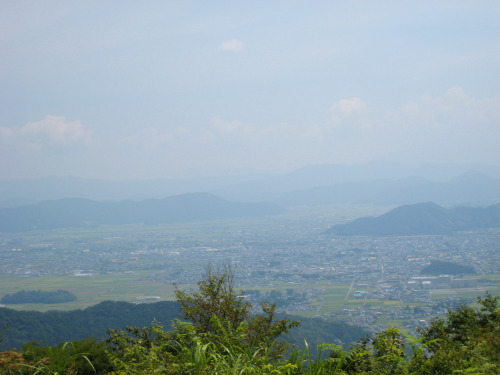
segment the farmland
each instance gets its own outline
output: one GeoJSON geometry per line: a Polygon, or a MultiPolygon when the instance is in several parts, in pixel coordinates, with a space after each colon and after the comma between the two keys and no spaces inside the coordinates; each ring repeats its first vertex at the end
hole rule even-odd
{"type": "MultiPolygon", "coordinates": [[[[244,295],[253,303],[263,300],[275,302],[281,311],[302,316],[340,319],[365,327],[377,328],[403,322],[410,331],[435,316],[444,314],[448,308],[462,302],[471,303],[486,291],[500,294],[500,273],[499,256],[500,230],[457,233],[451,236],[362,237],[340,238],[326,234],[325,229],[332,223],[349,219],[341,209],[333,213],[310,209],[304,212],[294,212],[263,220],[249,218],[157,226],[132,225],[30,232],[0,235],[0,296],[22,290],[50,290],[65,289],[79,297],[76,301],[59,304],[25,304],[8,306],[18,309],[43,311],[81,309],[109,299],[138,303],[152,300],[174,300],[174,282],[181,288],[193,288],[203,275],[205,265],[229,262],[235,266],[238,287],[249,292],[244,295]],[[463,278],[459,275],[441,281],[449,284],[433,286],[419,278],[421,271],[432,259],[472,265],[477,273],[463,278]]],[[[375,212],[384,208],[367,207],[365,212],[375,212]]]]}

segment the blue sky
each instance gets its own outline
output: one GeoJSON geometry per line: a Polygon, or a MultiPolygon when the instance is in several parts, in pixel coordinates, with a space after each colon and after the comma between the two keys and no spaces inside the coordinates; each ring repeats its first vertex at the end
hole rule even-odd
{"type": "Polygon", "coordinates": [[[112,179],[167,178],[286,172],[310,164],[356,164],[374,161],[395,161],[416,165],[427,163],[473,163],[500,164],[500,3],[493,1],[203,1],[28,1],[0,1],[0,179],[54,176],[71,176],[112,179]]]}

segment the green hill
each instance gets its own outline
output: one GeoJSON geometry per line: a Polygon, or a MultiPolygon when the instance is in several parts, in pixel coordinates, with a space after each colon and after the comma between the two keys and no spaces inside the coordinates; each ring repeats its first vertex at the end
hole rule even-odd
{"type": "Polygon", "coordinates": [[[7,308],[0,308],[0,323],[2,327],[8,325],[1,344],[1,349],[6,350],[14,347],[19,348],[26,342],[34,340],[51,345],[55,345],[61,342],[83,339],[89,337],[95,337],[99,339],[105,339],[107,330],[117,328],[125,329],[126,325],[145,326],[150,326],[155,319],[168,327],[171,320],[176,318],[180,312],[178,303],[170,301],[142,304],[133,304],[125,302],[118,302],[106,301],[82,310],[37,312],[38,311],[20,311],[7,308]]]}
{"type": "MultiPolygon", "coordinates": [[[[179,303],[172,301],[165,301],[153,303],[137,304],[121,302],[106,301],[82,310],[37,312],[33,311],[20,311],[7,308],[0,308],[0,328],[9,325],[0,344],[0,350],[7,350],[13,348],[21,348],[24,343],[35,340],[47,345],[56,345],[61,342],[78,340],[90,337],[94,337],[100,340],[107,338],[107,329],[124,328],[128,325],[140,327],[151,326],[155,320],[164,325],[166,330],[170,328],[172,320],[180,318],[180,312],[179,303]]],[[[363,329],[340,322],[331,322],[320,319],[310,318],[288,317],[301,321],[301,325],[292,330],[288,341],[300,347],[304,345],[305,338],[313,349],[316,343],[329,342],[337,342],[346,346],[367,334],[363,329]]]]}

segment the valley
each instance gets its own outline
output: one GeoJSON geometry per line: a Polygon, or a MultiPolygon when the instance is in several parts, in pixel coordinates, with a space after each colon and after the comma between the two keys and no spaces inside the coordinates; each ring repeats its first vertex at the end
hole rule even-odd
{"type": "Polygon", "coordinates": [[[260,218],[250,217],[153,226],[131,225],[0,234],[0,296],[22,290],[68,290],[79,298],[75,301],[59,304],[30,304],[8,305],[9,308],[41,311],[82,309],[106,300],[140,303],[175,300],[173,283],[182,288],[194,288],[203,275],[205,266],[229,262],[236,267],[237,286],[243,290],[245,298],[255,304],[259,301],[275,302],[281,313],[343,321],[376,331],[395,324],[412,333],[418,326],[427,324],[432,317],[444,315],[448,309],[462,302],[471,303],[486,291],[496,295],[500,294],[500,267],[499,256],[500,230],[493,229],[454,233],[449,235],[335,237],[327,232],[329,226],[350,220],[353,216],[382,214],[391,208],[383,206],[353,206],[294,209],[282,214],[260,218]],[[443,278],[420,275],[421,270],[433,261],[442,261],[471,266],[476,270],[474,275],[455,275],[443,278]]]}

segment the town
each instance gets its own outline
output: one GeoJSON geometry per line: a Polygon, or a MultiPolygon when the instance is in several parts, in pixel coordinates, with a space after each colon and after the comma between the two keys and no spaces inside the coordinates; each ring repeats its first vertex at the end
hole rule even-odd
{"type": "MultiPolygon", "coordinates": [[[[57,287],[71,287],[73,282],[85,283],[104,275],[110,280],[127,278],[131,283],[163,286],[165,293],[146,291],[139,296],[124,286],[113,298],[140,303],[174,298],[172,284],[182,288],[193,286],[202,277],[205,267],[229,263],[235,268],[237,286],[242,288],[242,296],[257,306],[259,301],[275,302],[282,313],[341,320],[376,331],[396,323],[412,334],[419,327],[461,303],[469,304],[487,291],[493,294],[500,293],[500,229],[435,236],[387,237],[335,237],[326,233],[329,217],[311,216],[301,221],[290,216],[276,218],[188,223],[171,226],[130,226],[100,227],[91,229],[2,234],[0,238],[0,276],[9,280],[9,289],[5,285],[0,293],[13,293],[17,280],[32,280],[35,286],[40,278],[57,276],[63,284],[57,287]],[[421,275],[421,270],[433,260],[472,266],[475,272],[471,275],[421,275]]],[[[108,294],[102,292],[96,298],[106,299],[108,294]]]]}

